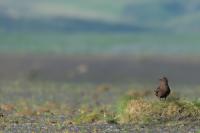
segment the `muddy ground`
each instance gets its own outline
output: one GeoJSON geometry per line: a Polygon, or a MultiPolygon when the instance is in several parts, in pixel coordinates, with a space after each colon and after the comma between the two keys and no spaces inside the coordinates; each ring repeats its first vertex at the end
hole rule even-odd
{"type": "Polygon", "coordinates": [[[107,55],[103,56],[69,56],[65,55],[61,56],[55,55],[31,55],[0,54],[0,80],[15,80],[21,78],[32,80],[48,80],[53,81],[76,82],[106,83],[131,83],[135,82],[143,84],[148,83],[154,83],[160,76],[164,75],[168,77],[173,85],[181,84],[188,85],[199,85],[199,74],[200,62],[196,59],[188,58],[168,57],[146,57],[120,56],[111,56],[107,55]]]}

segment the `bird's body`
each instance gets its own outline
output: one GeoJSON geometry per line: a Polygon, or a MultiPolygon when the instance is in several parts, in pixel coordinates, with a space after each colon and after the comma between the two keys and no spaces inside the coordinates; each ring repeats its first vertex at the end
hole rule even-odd
{"type": "Polygon", "coordinates": [[[157,89],[154,91],[156,96],[160,98],[160,99],[164,98],[165,100],[170,93],[170,88],[168,84],[168,79],[165,77],[164,77],[160,79],[160,83],[157,89]]]}

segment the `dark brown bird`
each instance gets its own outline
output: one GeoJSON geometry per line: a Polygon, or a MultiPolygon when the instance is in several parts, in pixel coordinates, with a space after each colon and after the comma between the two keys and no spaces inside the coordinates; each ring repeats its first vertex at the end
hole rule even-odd
{"type": "Polygon", "coordinates": [[[170,88],[168,84],[168,79],[165,77],[164,77],[160,79],[159,87],[154,91],[156,96],[160,98],[160,101],[163,97],[166,101],[167,96],[170,94],[170,88]]]}

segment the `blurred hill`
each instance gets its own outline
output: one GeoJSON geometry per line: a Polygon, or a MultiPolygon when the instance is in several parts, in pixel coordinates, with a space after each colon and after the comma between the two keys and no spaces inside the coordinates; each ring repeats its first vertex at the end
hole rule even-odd
{"type": "Polygon", "coordinates": [[[74,1],[68,0],[47,0],[49,1],[41,0],[33,0],[35,1],[27,0],[0,0],[0,29],[8,31],[12,30],[31,31],[62,31],[66,32],[87,31],[103,32],[101,31],[122,32],[161,31],[170,32],[200,32],[200,2],[197,0],[193,0],[189,1],[185,0],[163,0],[165,1],[155,0],[150,1],[146,0],[133,0],[135,1],[127,0],[103,0],[99,1],[95,0],[78,0],[74,1]]]}

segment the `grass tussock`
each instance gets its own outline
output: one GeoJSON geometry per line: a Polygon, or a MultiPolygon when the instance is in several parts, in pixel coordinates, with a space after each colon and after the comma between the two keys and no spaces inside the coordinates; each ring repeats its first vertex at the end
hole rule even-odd
{"type": "Polygon", "coordinates": [[[131,100],[127,101],[127,98],[121,108],[120,112],[118,112],[118,119],[120,123],[139,123],[158,122],[162,121],[164,122],[178,120],[185,120],[200,119],[200,110],[199,101],[190,101],[173,98],[166,101],[151,100],[153,101],[142,99],[132,99],[128,98],[131,100]]]}

